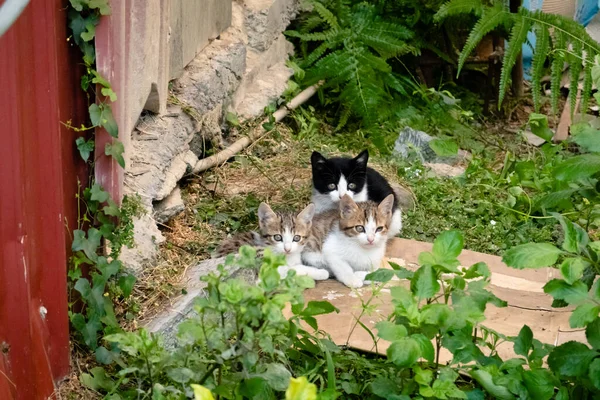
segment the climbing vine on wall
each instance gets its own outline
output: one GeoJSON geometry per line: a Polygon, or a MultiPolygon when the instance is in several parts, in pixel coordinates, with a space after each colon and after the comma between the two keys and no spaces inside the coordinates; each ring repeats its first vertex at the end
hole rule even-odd
{"type": "MultiPolygon", "coordinates": [[[[70,300],[70,320],[78,338],[96,353],[97,361],[108,364],[112,358],[111,350],[98,346],[99,335],[121,331],[114,309],[114,302],[130,296],[136,278],[126,271],[118,258],[123,245],[133,246],[133,228],[132,217],[142,214],[138,199],[125,197],[120,208],[104,189],[91,178],[88,186],[79,191],[78,229],[73,232],[72,256],[68,275],[73,296],[70,300]]],[[[113,157],[121,167],[125,167],[123,144],[117,140],[119,136],[118,127],[112,112],[111,104],[118,99],[110,83],[95,68],[96,61],[94,39],[97,26],[102,16],[110,15],[111,10],[107,0],[70,0],[68,18],[71,35],[70,39],[82,50],[82,59],[85,71],[81,79],[81,87],[87,96],[89,107],[89,126],[74,127],[69,121],[66,125],[83,134],[75,143],[83,161],[90,163],[93,175],[96,145],[94,138],[95,129],[102,126],[113,138],[112,143],[107,143],[104,149],[105,155],[113,157]]]]}

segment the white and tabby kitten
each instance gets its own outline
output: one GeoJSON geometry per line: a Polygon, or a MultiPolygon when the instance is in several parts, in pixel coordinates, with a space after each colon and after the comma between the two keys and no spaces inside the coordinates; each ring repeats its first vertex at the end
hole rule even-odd
{"type": "Polygon", "coordinates": [[[371,201],[357,203],[346,193],[339,202],[339,209],[325,212],[314,217],[313,222],[312,233],[307,242],[302,257],[303,263],[319,268],[325,268],[331,272],[338,281],[351,288],[363,287],[365,275],[379,267],[385,255],[389,227],[392,221],[392,213],[394,202],[393,194],[388,195],[379,204],[371,201]]]}
{"type": "Polygon", "coordinates": [[[356,202],[372,201],[379,203],[392,193],[394,195],[392,220],[387,232],[390,238],[396,236],[402,228],[402,219],[401,210],[398,204],[398,195],[384,177],[376,171],[367,166],[369,155],[367,149],[354,158],[341,157],[327,158],[315,151],[311,157],[313,188],[312,202],[315,204],[317,213],[338,208],[340,199],[346,194],[356,202]]]}
{"type": "Polygon", "coordinates": [[[218,256],[234,253],[243,245],[250,245],[259,249],[270,248],[274,253],[286,255],[286,265],[280,266],[278,270],[281,276],[285,277],[290,269],[295,270],[298,275],[307,275],[315,280],[322,280],[330,278],[327,270],[302,265],[301,255],[311,231],[312,222],[316,207],[311,203],[299,213],[287,212],[275,212],[263,201],[258,209],[259,232],[249,232],[241,233],[223,242],[216,252],[218,256]]]}

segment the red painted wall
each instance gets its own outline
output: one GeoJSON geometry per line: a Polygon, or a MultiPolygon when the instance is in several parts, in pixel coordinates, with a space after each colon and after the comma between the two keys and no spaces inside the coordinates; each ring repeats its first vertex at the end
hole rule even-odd
{"type": "Polygon", "coordinates": [[[80,54],[67,40],[67,0],[32,0],[18,20],[0,39],[0,399],[45,399],[53,393],[55,381],[65,376],[69,370],[69,333],[68,329],[66,273],[72,231],[77,221],[76,193],[78,176],[86,184],[86,166],[79,160],[74,144],[77,134],[60,124],[69,120],[76,126],[85,120],[87,106],[78,82],[80,54]]]}

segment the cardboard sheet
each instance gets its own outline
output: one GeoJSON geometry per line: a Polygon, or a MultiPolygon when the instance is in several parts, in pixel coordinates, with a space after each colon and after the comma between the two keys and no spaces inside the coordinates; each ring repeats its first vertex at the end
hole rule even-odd
{"type": "MultiPolygon", "coordinates": [[[[500,257],[465,250],[459,257],[462,266],[467,267],[481,261],[486,262],[492,273],[492,279],[489,288],[496,296],[508,302],[508,306],[502,309],[488,304],[483,325],[508,336],[516,336],[523,325],[527,324],[532,330],[536,339],[546,343],[556,345],[572,340],[586,342],[584,331],[570,329],[568,320],[571,312],[569,308],[551,308],[552,298],[544,293],[542,289],[545,283],[557,276],[558,272],[550,267],[534,270],[518,270],[510,268],[503,264],[500,257]]],[[[389,343],[379,339],[376,347],[371,336],[356,320],[361,312],[361,301],[367,301],[372,297],[369,285],[359,289],[351,289],[334,280],[318,281],[315,288],[308,290],[305,294],[306,300],[328,300],[341,312],[317,317],[320,329],[328,333],[338,345],[344,345],[366,351],[376,351],[384,355],[389,343]]],[[[414,270],[418,269],[417,258],[422,251],[431,251],[433,244],[403,239],[393,239],[388,243],[387,260],[414,270]]],[[[375,324],[388,316],[394,310],[387,286],[379,296],[370,301],[372,313],[362,316],[360,321],[375,333],[375,324]]],[[[498,351],[502,358],[514,357],[512,342],[500,345],[498,351]]],[[[408,280],[393,280],[386,285],[409,285],[408,280]]],[[[450,353],[442,351],[439,361],[444,362],[451,360],[450,353]]],[[[390,268],[386,261],[382,267],[390,268]]]]}

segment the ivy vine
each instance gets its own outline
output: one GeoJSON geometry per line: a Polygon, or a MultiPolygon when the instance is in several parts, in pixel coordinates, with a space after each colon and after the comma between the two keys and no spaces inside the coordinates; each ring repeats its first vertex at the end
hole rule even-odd
{"type": "MultiPolygon", "coordinates": [[[[114,303],[130,296],[136,279],[134,275],[126,271],[118,257],[123,246],[131,247],[133,243],[133,217],[141,215],[143,211],[138,198],[125,197],[120,208],[104,189],[91,178],[89,186],[81,189],[77,195],[79,204],[77,229],[73,233],[72,254],[68,275],[72,296],[69,302],[69,317],[77,339],[96,352],[98,362],[109,363],[113,357],[111,351],[97,344],[101,335],[123,331],[115,314],[114,303]]],[[[110,15],[111,10],[107,0],[70,0],[68,19],[73,41],[81,50],[85,72],[81,79],[81,88],[87,95],[90,125],[73,126],[69,120],[65,125],[79,132],[91,132],[91,138],[83,135],[76,140],[75,144],[83,160],[90,163],[93,175],[95,143],[94,136],[95,128],[102,127],[113,137],[112,143],[107,143],[104,150],[105,154],[114,158],[121,167],[125,168],[123,144],[117,140],[119,136],[118,127],[110,105],[118,99],[110,83],[96,70],[95,39],[96,28],[102,16],[110,15]]]]}

